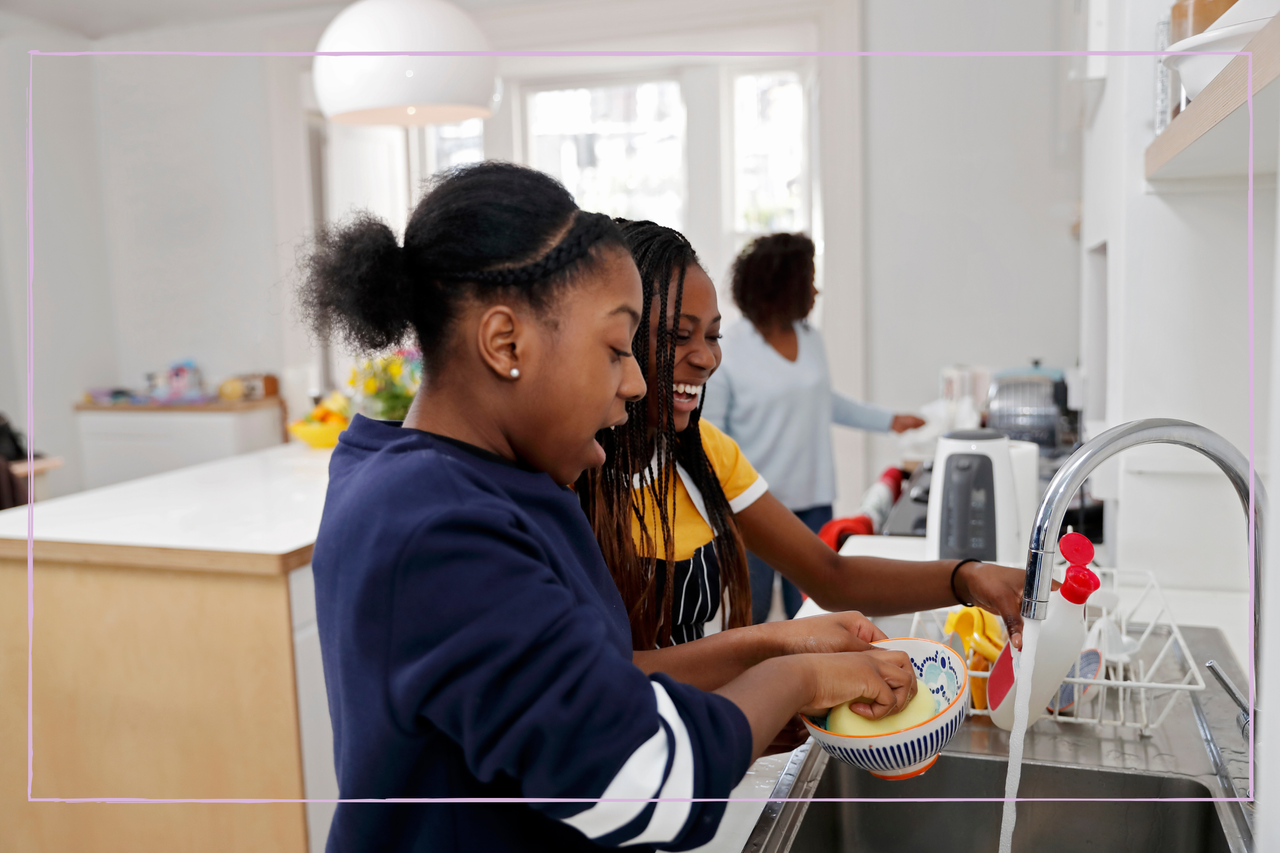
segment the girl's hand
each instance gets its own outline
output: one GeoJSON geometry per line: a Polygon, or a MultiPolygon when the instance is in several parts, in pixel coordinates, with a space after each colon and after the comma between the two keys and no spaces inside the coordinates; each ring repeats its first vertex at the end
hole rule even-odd
{"type": "Polygon", "coordinates": [[[886,635],[858,611],[844,611],[782,622],[767,623],[778,633],[779,653],[785,655],[811,653],[854,652],[870,650],[873,642],[886,639],[886,635]]]}
{"type": "Polygon", "coordinates": [[[917,688],[915,675],[909,656],[901,651],[877,650],[863,652],[808,655],[802,657],[810,669],[811,693],[809,702],[798,710],[803,714],[823,714],[836,705],[849,701],[851,710],[869,719],[879,719],[889,714],[901,711],[915,695],[917,688]]]}
{"type": "MultiPolygon", "coordinates": [[[[1023,619],[1020,612],[1024,593],[1025,570],[998,565],[972,562],[966,564],[956,573],[955,586],[961,597],[986,610],[1002,617],[1014,648],[1021,650],[1022,642],[1023,619]]],[[[1051,588],[1057,590],[1060,584],[1054,580],[1051,588]]]]}

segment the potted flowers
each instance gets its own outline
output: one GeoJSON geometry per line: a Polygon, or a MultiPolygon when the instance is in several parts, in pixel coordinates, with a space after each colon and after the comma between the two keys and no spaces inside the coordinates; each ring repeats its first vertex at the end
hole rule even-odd
{"type": "Polygon", "coordinates": [[[421,384],[422,370],[421,354],[418,350],[402,349],[393,353],[364,361],[352,369],[349,382],[363,414],[374,419],[397,421],[404,419],[414,396],[421,384]]]}

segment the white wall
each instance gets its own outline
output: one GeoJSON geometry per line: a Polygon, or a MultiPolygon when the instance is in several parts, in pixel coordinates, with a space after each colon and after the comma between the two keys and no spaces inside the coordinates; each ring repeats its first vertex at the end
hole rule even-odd
{"type": "MultiPolygon", "coordinates": [[[[298,77],[307,64],[291,58],[237,58],[104,56],[95,59],[100,147],[118,336],[120,382],[133,385],[146,373],[188,356],[195,359],[213,384],[233,373],[265,370],[280,374],[306,367],[312,359],[309,341],[292,314],[292,264],[298,246],[310,233],[305,135],[298,77]]],[[[162,30],[103,39],[94,45],[101,50],[311,50],[337,6],[311,12],[162,30]]]]}
{"type": "MultiPolygon", "coordinates": [[[[1249,444],[1247,320],[1247,194],[1243,181],[1190,181],[1149,185],[1143,175],[1143,153],[1154,137],[1154,57],[1109,57],[1099,112],[1085,134],[1084,250],[1107,243],[1108,315],[1106,422],[1111,425],[1150,416],[1190,419],[1220,433],[1247,455],[1249,444]]],[[[1107,494],[1116,532],[1112,553],[1117,566],[1155,571],[1165,587],[1244,592],[1248,587],[1245,524],[1239,501],[1219,472],[1188,450],[1144,447],[1123,456],[1107,494]]],[[[1255,420],[1258,469],[1267,472],[1272,300],[1277,199],[1273,177],[1260,179],[1255,187],[1255,420]]],[[[1145,49],[1163,7],[1161,2],[1111,4],[1111,49],[1145,49]]]]}
{"type": "MultiPolygon", "coordinates": [[[[309,63],[295,58],[90,57],[36,59],[35,447],[68,460],[65,468],[49,476],[53,495],[80,488],[78,445],[71,408],[88,387],[142,385],[144,374],[187,356],[195,359],[212,385],[235,372],[268,371],[279,374],[294,411],[304,405],[314,356],[309,336],[295,316],[292,297],[294,257],[311,228],[306,142],[298,77],[309,63]]],[[[9,15],[0,16],[0,112],[0,247],[0,409],[21,425],[25,419],[26,97],[28,50],[311,50],[340,3],[302,12],[118,36],[93,42],[9,15]]]]}
{"type": "MultiPolygon", "coordinates": [[[[868,57],[864,64],[866,326],[846,328],[845,334],[866,339],[868,401],[908,412],[937,397],[939,369],[951,363],[968,363],[997,369],[1026,366],[1036,356],[1047,366],[1073,367],[1077,356],[1078,244],[1070,232],[1080,196],[1078,126],[1062,108],[1064,65],[1058,58],[962,58],[868,57]]],[[[868,51],[1057,50],[1067,45],[1056,2],[1022,3],[864,0],[864,45],[868,51]]],[[[895,437],[874,436],[868,473],[874,475],[897,460],[895,437]]],[[[828,338],[836,335],[836,325],[827,322],[828,338]]]]}
{"type": "MultiPolygon", "coordinates": [[[[34,429],[31,438],[34,449],[65,458],[65,467],[48,475],[50,492],[56,494],[80,488],[79,454],[70,409],[87,388],[115,382],[115,331],[110,321],[111,299],[102,226],[90,59],[37,57],[34,64],[35,273],[34,278],[34,429]]],[[[0,18],[0,178],[0,370],[0,410],[26,431],[27,116],[28,50],[81,50],[90,47],[85,39],[11,16],[0,18]]]]}

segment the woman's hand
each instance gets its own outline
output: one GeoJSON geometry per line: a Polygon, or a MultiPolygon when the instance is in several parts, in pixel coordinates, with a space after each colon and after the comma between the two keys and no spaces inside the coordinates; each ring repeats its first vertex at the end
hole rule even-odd
{"type": "Polygon", "coordinates": [[[779,652],[785,655],[811,653],[855,652],[871,649],[874,642],[886,639],[886,635],[858,611],[843,611],[823,615],[766,624],[779,635],[777,639],[779,652]]]}
{"type": "Polygon", "coordinates": [[[904,414],[896,414],[893,418],[891,426],[891,430],[896,433],[900,433],[924,426],[926,422],[922,419],[916,416],[904,414]]]}
{"type": "MultiPolygon", "coordinates": [[[[1024,593],[1025,570],[999,565],[971,562],[964,565],[955,573],[955,588],[961,598],[1002,617],[1011,641],[1016,649],[1022,649],[1023,620],[1020,612],[1024,593]]],[[[1056,589],[1061,585],[1054,581],[1051,588],[1056,589]]]]}

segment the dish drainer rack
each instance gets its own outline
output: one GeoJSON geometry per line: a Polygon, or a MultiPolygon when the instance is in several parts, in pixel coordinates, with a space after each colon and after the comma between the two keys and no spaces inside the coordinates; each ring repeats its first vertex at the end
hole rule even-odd
{"type": "MultiPolygon", "coordinates": [[[[1138,598],[1131,605],[1117,604],[1114,611],[1090,604],[1086,609],[1086,625],[1090,630],[1099,619],[1115,617],[1122,636],[1138,636],[1138,646],[1126,662],[1103,658],[1096,678],[1069,677],[1062,682],[1072,686],[1072,701],[1065,711],[1056,709],[1044,713],[1055,722],[1139,729],[1141,736],[1151,736],[1164,722],[1182,696],[1205,689],[1205,683],[1187,645],[1172,616],[1163,593],[1152,572],[1139,570],[1094,569],[1102,582],[1101,589],[1110,591],[1118,601],[1120,589],[1142,589],[1138,598]],[[1139,622],[1134,617],[1153,610],[1155,614],[1139,622]]],[[[909,636],[936,640],[960,649],[958,638],[943,631],[949,608],[914,613],[909,636]]],[[[990,710],[973,708],[972,703],[968,712],[973,716],[990,716],[990,710]]],[[[988,679],[991,672],[969,671],[971,679],[988,679]]]]}

